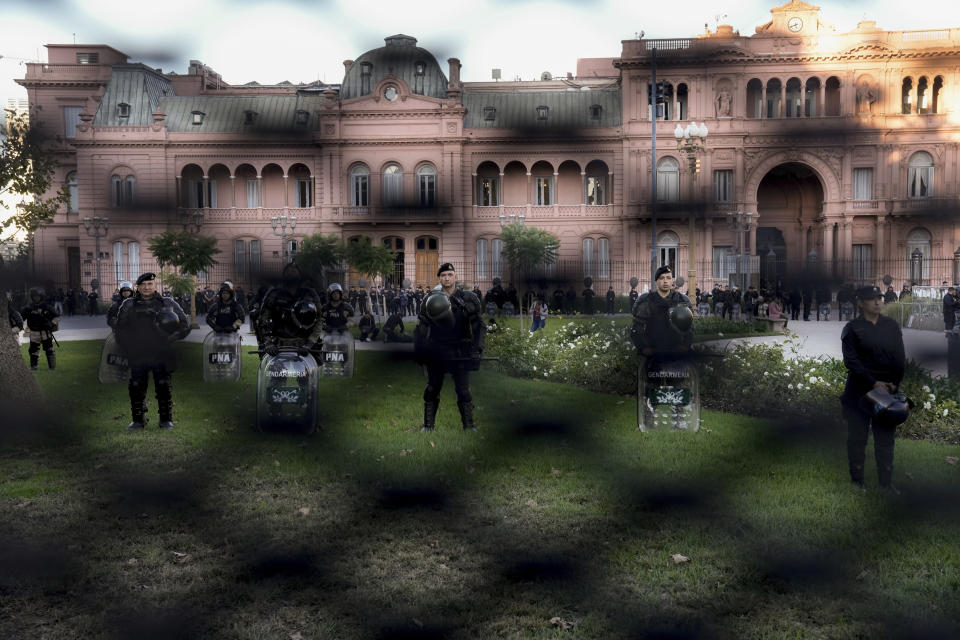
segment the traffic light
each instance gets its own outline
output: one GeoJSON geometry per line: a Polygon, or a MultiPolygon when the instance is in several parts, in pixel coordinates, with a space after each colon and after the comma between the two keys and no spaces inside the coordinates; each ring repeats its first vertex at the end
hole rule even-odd
{"type": "Polygon", "coordinates": [[[651,104],[662,104],[666,102],[665,97],[665,83],[661,82],[657,82],[655,86],[651,86],[651,93],[653,94],[651,97],[651,104]]]}

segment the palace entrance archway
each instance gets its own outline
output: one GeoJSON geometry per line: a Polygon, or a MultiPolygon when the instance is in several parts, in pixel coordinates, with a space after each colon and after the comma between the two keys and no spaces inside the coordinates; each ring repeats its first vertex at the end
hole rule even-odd
{"type": "Polygon", "coordinates": [[[799,162],[789,162],[775,166],[766,173],[760,182],[757,192],[757,211],[759,217],[754,254],[760,256],[761,271],[760,276],[762,282],[771,279],[786,282],[792,273],[798,273],[811,250],[816,250],[819,256],[823,256],[823,233],[815,233],[817,219],[823,214],[824,188],[818,176],[810,166],[799,162]]]}

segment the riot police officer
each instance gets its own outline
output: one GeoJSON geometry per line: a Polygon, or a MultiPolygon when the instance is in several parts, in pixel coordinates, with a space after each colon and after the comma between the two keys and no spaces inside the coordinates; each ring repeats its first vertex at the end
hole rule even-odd
{"type": "Polygon", "coordinates": [[[476,430],[473,413],[474,407],[469,386],[469,370],[479,370],[480,357],[485,346],[486,327],[481,316],[481,302],[472,292],[457,289],[455,268],[450,262],[439,266],[437,274],[441,287],[430,292],[424,301],[414,333],[415,341],[415,352],[418,362],[426,365],[428,381],[424,393],[424,432],[435,429],[435,419],[439,404],[439,397],[445,375],[450,374],[454,381],[463,430],[476,430]]]}
{"type": "Polygon", "coordinates": [[[53,334],[59,327],[59,315],[51,302],[47,300],[44,289],[40,287],[34,287],[29,291],[30,303],[23,307],[20,313],[30,333],[30,345],[28,349],[31,369],[38,370],[39,352],[42,347],[46,355],[49,369],[53,371],[56,367],[56,355],[53,344],[53,334]]]}
{"type": "Polygon", "coordinates": [[[864,486],[865,449],[871,425],[873,429],[875,454],[879,486],[896,492],[892,485],[895,427],[875,420],[861,410],[860,403],[864,395],[876,388],[891,394],[897,392],[905,374],[905,352],[901,328],[895,320],[881,313],[884,303],[883,293],[877,286],[866,286],[857,290],[856,297],[860,316],[844,325],[841,337],[843,358],[848,374],[841,402],[848,427],[847,451],[851,481],[862,490],[864,486]]]}
{"type": "Polygon", "coordinates": [[[606,293],[606,300],[607,312],[609,315],[613,315],[615,311],[616,295],[612,285],[611,285],[606,293]]]}
{"type": "Polygon", "coordinates": [[[343,300],[343,290],[340,284],[334,283],[327,288],[328,300],[320,310],[320,315],[323,325],[323,330],[329,333],[333,332],[344,333],[353,323],[354,309],[351,304],[343,300]]]}
{"type": "Polygon", "coordinates": [[[117,297],[108,310],[107,315],[107,323],[116,333],[117,317],[120,307],[123,301],[133,296],[133,285],[128,281],[124,281],[120,283],[117,297]]]}
{"type": "Polygon", "coordinates": [[[176,356],[172,343],[185,337],[190,331],[189,321],[182,308],[173,299],[157,295],[155,274],[147,272],[137,278],[137,293],[121,302],[116,319],[116,329],[117,339],[130,363],[130,375],[128,390],[131,404],[132,420],[127,429],[135,430],[144,428],[146,409],[145,401],[149,374],[153,373],[155,392],[158,405],[159,429],[170,429],[174,427],[172,419],[172,374],[176,368],[176,356]]]}
{"type": "Polygon", "coordinates": [[[279,346],[294,346],[308,350],[313,349],[320,338],[322,328],[319,322],[319,296],[313,288],[304,286],[302,275],[298,265],[290,263],[283,270],[281,286],[275,287],[266,293],[257,317],[258,337],[262,342],[264,351],[271,355],[279,354],[279,346]]]}
{"type": "Polygon", "coordinates": [[[242,305],[236,298],[236,292],[232,281],[224,281],[220,286],[217,296],[207,306],[206,322],[215,332],[224,333],[237,331],[243,323],[244,311],[242,305]]]}

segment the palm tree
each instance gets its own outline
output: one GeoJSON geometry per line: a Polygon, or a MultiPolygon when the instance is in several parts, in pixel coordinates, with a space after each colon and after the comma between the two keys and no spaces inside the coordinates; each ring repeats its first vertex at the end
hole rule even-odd
{"type": "Polygon", "coordinates": [[[395,253],[385,246],[373,245],[369,238],[365,237],[357,241],[346,243],[344,259],[354,269],[361,274],[368,276],[372,279],[377,276],[383,277],[391,273],[394,267],[395,253]]]}
{"type": "MultiPolygon", "coordinates": [[[[195,235],[187,232],[169,231],[150,239],[148,246],[161,268],[169,265],[177,268],[181,276],[188,276],[192,279],[217,263],[213,256],[221,252],[216,246],[217,242],[216,237],[195,235]]],[[[199,328],[195,316],[195,305],[191,299],[190,310],[191,328],[199,328]]],[[[191,282],[190,295],[193,295],[193,287],[191,282]]]]}
{"type": "Polygon", "coordinates": [[[520,302],[521,328],[523,324],[522,317],[523,301],[525,297],[522,286],[536,270],[545,266],[553,264],[557,261],[557,251],[560,245],[560,241],[558,237],[551,233],[542,229],[514,222],[503,227],[501,235],[503,241],[502,256],[509,262],[515,278],[520,281],[520,302]]]}

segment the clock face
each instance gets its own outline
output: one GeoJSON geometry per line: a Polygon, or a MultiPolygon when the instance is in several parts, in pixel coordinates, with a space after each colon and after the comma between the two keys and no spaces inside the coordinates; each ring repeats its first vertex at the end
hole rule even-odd
{"type": "Polygon", "coordinates": [[[391,86],[384,91],[384,95],[385,99],[392,102],[392,101],[396,100],[398,96],[398,92],[396,88],[391,86]]]}
{"type": "Polygon", "coordinates": [[[788,27],[791,31],[796,32],[802,29],[803,24],[802,20],[798,17],[792,17],[788,22],[788,27]]]}

